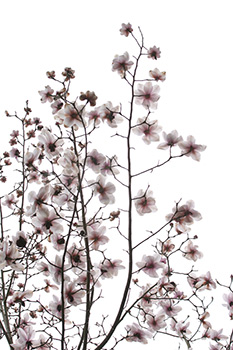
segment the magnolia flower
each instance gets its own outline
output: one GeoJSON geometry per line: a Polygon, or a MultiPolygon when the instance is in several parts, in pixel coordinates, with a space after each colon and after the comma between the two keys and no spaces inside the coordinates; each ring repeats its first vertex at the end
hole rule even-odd
{"type": "Polygon", "coordinates": [[[75,280],[74,282],[68,283],[66,284],[65,289],[65,297],[68,303],[75,306],[79,305],[82,303],[82,299],[85,295],[85,293],[83,290],[77,289],[77,283],[75,280]]]}
{"type": "Polygon", "coordinates": [[[119,115],[118,110],[119,112],[119,108],[118,106],[114,107],[113,106],[111,102],[107,102],[107,103],[103,105],[100,107],[101,113],[101,117],[103,121],[107,120],[106,121],[109,126],[113,128],[116,128],[118,124],[122,122],[122,117],[119,115]]]}
{"type": "Polygon", "coordinates": [[[114,203],[115,201],[115,199],[113,195],[111,194],[116,190],[115,186],[111,183],[109,181],[106,185],[105,183],[105,179],[104,177],[100,175],[97,179],[97,183],[95,184],[94,193],[99,195],[99,199],[101,203],[105,204],[105,205],[114,203]]]}
{"type": "MultiPolygon", "coordinates": [[[[62,257],[56,255],[54,263],[49,265],[49,271],[54,281],[58,284],[62,283],[61,282],[62,266],[62,257]]],[[[70,279],[70,277],[66,274],[64,273],[64,278],[67,281],[71,280],[70,279]]],[[[68,269],[70,266],[66,264],[64,266],[64,272],[68,269]]]]}
{"type": "Polygon", "coordinates": [[[153,316],[149,314],[147,314],[146,317],[147,323],[151,331],[158,331],[158,330],[163,328],[166,327],[165,316],[164,314],[159,314],[155,316],[153,316]]]}
{"type": "Polygon", "coordinates": [[[155,200],[152,196],[153,192],[151,191],[150,190],[144,193],[142,190],[139,190],[139,191],[136,198],[135,199],[135,206],[137,211],[139,215],[144,215],[145,213],[149,213],[157,211],[157,208],[155,204],[156,201],[155,200]]]}
{"type": "Polygon", "coordinates": [[[98,250],[100,245],[102,245],[108,242],[109,240],[109,238],[103,234],[106,232],[106,227],[102,226],[100,226],[100,223],[95,223],[90,226],[88,226],[87,230],[89,239],[91,242],[91,246],[94,250],[98,250]]]}
{"type": "Polygon", "coordinates": [[[211,322],[206,321],[206,317],[207,319],[210,315],[209,312],[204,312],[204,313],[203,315],[199,317],[199,319],[201,322],[204,328],[208,329],[212,327],[210,323],[211,322]]]}
{"type": "Polygon", "coordinates": [[[207,271],[206,275],[203,275],[199,277],[197,282],[195,284],[195,288],[196,288],[200,291],[206,290],[204,289],[211,290],[213,287],[214,289],[216,288],[216,284],[213,280],[209,271],[208,273],[207,271]]]}
{"type": "Polygon", "coordinates": [[[17,161],[18,159],[20,156],[21,158],[19,149],[13,147],[10,151],[11,152],[9,152],[11,157],[16,159],[17,161]]]}
{"type": "Polygon", "coordinates": [[[133,64],[133,62],[131,61],[129,61],[129,56],[128,52],[126,52],[122,55],[116,55],[114,59],[113,60],[112,65],[112,69],[113,71],[117,71],[123,79],[125,77],[125,73],[130,69],[133,64]]]}
{"type": "Polygon", "coordinates": [[[63,226],[58,222],[62,220],[57,216],[57,215],[54,209],[49,210],[47,207],[42,207],[44,208],[41,208],[37,211],[36,216],[32,217],[32,222],[34,226],[39,227],[46,233],[51,232],[63,232],[63,226]]]}
{"type": "Polygon", "coordinates": [[[50,183],[45,186],[40,188],[39,192],[36,195],[36,192],[34,191],[29,192],[28,197],[29,202],[32,203],[30,207],[29,205],[25,214],[28,216],[32,216],[33,215],[39,210],[46,207],[45,206],[46,202],[50,195],[51,189],[50,183]]]}
{"type": "Polygon", "coordinates": [[[0,248],[0,270],[4,269],[5,267],[9,266],[14,270],[18,271],[22,271],[24,268],[24,266],[20,263],[17,261],[22,257],[20,253],[17,248],[15,243],[9,243],[7,238],[1,243],[0,248]]]}
{"type": "Polygon", "coordinates": [[[102,278],[113,278],[113,276],[117,276],[118,274],[118,270],[126,268],[122,265],[121,264],[122,260],[116,259],[115,260],[105,259],[104,263],[100,265],[101,275],[102,278]]]}
{"type": "Polygon", "coordinates": [[[39,339],[34,341],[34,343],[35,349],[40,350],[49,350],[51,349],[50,342],[50,338],[46,339],[43,333],[39,335],[39,339]]]}
{"type": "Polygon", "coordinates": [[[75,77],[74,72],[75,74],[75,70],[71,69],[70,67],[66,67],[62,73],[62,74],[65,78],[65,81],[69,81],[70,79],[74,79],[75,77]]]}
{"type": "Polygon", "coordinates": [[[38,148],[36,148],[32,151],[34,152],[26,152],[25,157],[25,165],[30,168],[34,168],[35,169],[34,163],[39,157],[41,153],[41,150],[38,148]]]}
{"type": "Polygon", "coordinates": [[[161,54],[160,48],[158,48],[155,46],[154,46],[148,50],[148,58],[151,58],[157,60],[157,58],[160,58],[160,54],[161,54]]]}
{"type": "Polygon", "coordinates": [[[177,333],[181,338],[185,333],[185,335],[190,334],[191,334],[191,332],[188,328],[190,324],[190,322],[185,323],[183,322],[175,322],[175,320],[173,319],[171,319],[171,329],[176,332],[177,332],[177,333]]]}
{"type": "Polygon", "coordinates": [[[63,106],[63,102],[60,100],[56,100],[55,102],[51,104],[52,112],[52,114],[56,114],[63,106]]]}
{"type": "Polygon", "coordinates": [[[134,323],[130,326],[126,326],[127,333],[126,340],[132,342],[140,342],[144,344],[147,344],[148,342],[147,338],[151,338],[152,336],[152,334],[146,330],[142,329],[138,324],[134,323]]]}
{"type": "Polygon", "coordinates": [[[85,269],[86,263],[85,248],[81,247],[78,248],[74,242],[73,245],[68,249],[67,253],[69,260],[72,265],[72,267],[76,267],[80,269],[85,269]]]}
{"type": "Polygon", "coordinates": [[[12,237],[13,241],[16,245],[16,246],[20,248],[24,248],[26,246],[27,242],[27,237],[24,231],[17,231],[15,236],[12,237]]]}
{"type": "Polygon", "coordinates": [[[171,300],[163,300],[165,301],[161,301],[160,304],[167,316],[168,315],[169,317],[173,317],[177,315],[182,309],[180,306],[176,305],[173,304],[175,303],[171,300]]]}
{"type": "Polygon", "coordinates": [[[13,205],[14,207],[18,201],[18,200],[15,199],[14,194],[9,194],[11,195],[7,195],[5,196],[5,200],[2,204],[6,206],[11,209],[13,209],[13,205]]]}
{"type": "Polygon", "coordinates": [[[194,220],[194,219],[198,221],[201,220],[202,217],[200,213],[194,209],[194,201],[190,200],[186,202],[186,204],[179,207],[174,207],[173,209],[173,213],[166,216],[167,221],[174,220],[175,222],[182,223],[180,224],[184,223],[188,225],[189,225],[193,224],[194,220]]]}
{"type": "Polygon", "coordinates": [[[223,329],[221,329],[218,331],[211,329],[209,331],[210,338],[215,341],[217,342],[221,340],[228,339],[228,337],[222,334],[223,329]]]}
{"type": "Polygon", "coordinates": [[[165,132],[161,133],[163,134],[164,141],[165,140],[166,141],[158,145],[158,149],[166,150],[167,148],[172,147],[176,145],[183,140],[182,136],[178,136],[178,132],[175,130],[174,129],[171,133],[167,134],[165,132]]]}
{"type": "Polygon", "coordinates": [[[43,90],[39,91],[39,93],[41,96],[41,102],[44,103],[48,101],[48,102],[52,102],[53,100],[52,93],[53,95],[54,90],[52,89],[51,88],[48,84],[45,88],[45,90],[43,90]]]}
{"type": "Polygon", "coordinates": [[[71,105],[67,104],[62,109],[58,111],[57,115],[55,117],[59,122],[63,123],[65,127],[73,127],[71,126],[82,127],[83,125],[83,120],[81,116],[81,111],[83,108],[83,106],[77,106],[75,103],[75,107],[71,105]]]}
{"type": "Polygon", "coordinates": [[[187,245],[184,249],[184,253],[183,256],[189,260],[198,261],[196,260],[203,257],[203,254],[197,249],[198,247],[197,245],[193,245],[192,241],[189,241],[187,245]]]}
{"type": "Polygon", "coordinates": [[[165,264],[161,263],[161,258],[159,254],[155,254],[152,256],[143,255],[142,260],[141,262],[137,262],[136,264],[139,268],[141,270],[147,274],[151,277],[158,277],[158,275],[157,270],[164,267],[164,265],[165,264]]]}
{"type": "Polygon", "coordinates": [[[25,303],[23,299],[27,299],[32,297],[33,293],[31,290],[27,290],[22,292],[18,291],[15,291],[12,298],[9,301],[8,299],[8,304],[11,305],[15,305],[13,304],[18,303],[24,306],[25,306],[25,303]]]}
{"type": "Polygon", "coordinates": [[[96,103],[97,97],[93,91],[91,93],[88,89],[88,91],[86,91],[86,93],[81,92],[81,93],[80,97],[79,97],[81,101],[83,101],[87,100],[87,102],[89,102],[92,107],[96,105],[96,103]]]}
{"type": "Polygon", "coordinates": [[[52,134],[48,129],[44,128],[41,132],[38,138],[44,146],[46,155],[47,155],[49,159],[53,158],[55,156],[59,156],[62,151],[62,146],[64,142],[62,139],[59,139],[52,134]]]}
{"type": "Polygon", "coordinates": [[[193,136],[189,135],[187,138],[187,141],[183,141],[178,143],[179,147],[183,150],[183,154],[189,157],[190,155],[191,157],[191,158],[197,161],[199,161],[201,156],[200,153],[206,149],[206,146],[197,144],[195,143],[195,139],[193,136]]]}
{"type": "Polygon", "coordinates": [[[35,337],[36,333],[35,332],[31,326],[27,327],[23,328],[25,329],[19,328],[17,330],[18,337],[17,339],[11,346],[16,350],[27,350],[34,346],[35,344],[35,337]]]}
{"type": "Polygon", "coordinates": [[[101,120],[101,107],[96,107],[95,109],[89,112],[85,113],[85,118],[86,116],[89,120],[89,125],[92,122],[94,122],[95,127],[96,126],[100,124],[101,120]]]}
{"type": "Polygon", "coordinates": [[[157,101],[158,101],[160,97],[158,94],[158,93],[160,89],[158,85],[154,86],[153,86],[151,82],[148,82],[143,85],[144,84],[138,84],[138,87],[136,91],[135,90],[135,95],[136,99],[135,100],[136,104],[141,105],[148,109],[150,108],[155,109],[157,108],[157,101]]]}
{"type": "MultiPolygon", "coordinates": [[[[50,312],[56,317],[60,319],[62,318],[62,303],[60,299],[55,295],[53,295],[53,301],[50,302],[49,305],[50,312]]],[[[65,306],[64,304],[65,310],[65,314],[67,317],[67,314],[71,311],[67,309],[67,303],[65,299],[65,306]]]]}
{"type": "Polygon", "coordinates": [[[62,234],[58,232],[53,232],[53,234],[51,236],[51,240],[53,244],[53,247],[57,250],[59,251],[64,249],[65,245],[65,240],[62,234]]]}
{"type": "Polygon", "coordinates": [[[48,264],[42,261],[40,261],[36,263],[36,268],[46,276],[49,276],[50,275],[49,266],[48,264]]]}
{"type": "Polygon", "coordinates": [[[223,295],[223,299],[225,300],[227,304],[222,304],[227,307],[227,308],[230,312],[230,317],[232,317],[233,315],[233,294],[232,292],[228,294],[229,295],[225,294],[223,295]]]}
{"type": "Polygon", "coordinates": [[[87,159],[87,166],[92,169],[95,173],[99,173],[103,163],[104,163],[105,159],[105,156],[97,151],[98,150],[94,149],[89,153],[88,152],[87,159]]]}
{"type": "Polygon", "coordinates": [[[122,23],[122,26],[120,30],[121,35],[123,35],[127,37],[128,37],[129,33],[132,33],[133,29],[132,30],[132,25],[130,23],[126,24],[122,23]]]}
{"type": "Polygon", "coordinates": [[[133,132],[137,135],[143,135],[143,137],[142,138],[145,143],[149,145],[152,141],[153,142],[159,141],[160,138],[158,133],[160,132],[162,128],[158,125],[158,121],[157,120],[148,122],[150,121],[148,119],[140,118],[139,117],[137,121],[137,125],[134,129],[133,127],[133,132]]]}
{"type": "Polygon", "coordinates": [[[164,81],[166,80],[166,73],[165,71],[161,72],[160,73],[159,69],[155,68],[154,70],[150,70],[149,73],[150,76],[157,81],[159,81],[159,80],[163,82],[164,81]]]}

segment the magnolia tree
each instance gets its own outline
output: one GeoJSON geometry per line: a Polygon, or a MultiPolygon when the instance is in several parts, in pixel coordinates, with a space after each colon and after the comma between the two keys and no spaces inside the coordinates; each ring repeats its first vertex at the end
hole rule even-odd
{"type": "MultiPolygon", "coordinates": [[[[103,349],[114,349],[135,342],[144,344],[159,341],[164,335],[178,341],[176,346],[190,349],[200,340],[207,339],[206,347],[213,350],[233,348],[232,334],[223,335],[221,330],[213,329],[209,320],[209,306],[212,300],[210,291],[217,286],[210,273],[198,273],[193,265],[202,255],[196,243],[197,236],[192,234],[191,227],[195,220],[201,220],[201,215],[195,208],[192,200],[169,203],[168,214],[159,225],[156,219],[157,210],[153,187],[152,175],[168,163],[190,157],[197,162],[206,146],[198,145],[192,135],[184,139],[176,131],[162,132],[158,122],[153,116],[159,99],[159,83],[164,82],[167,74],[154,67],[145,76],[139,66],[144,59],[149,59],[152,64],[160,57],[160,49],[154,45],[148,49],[144,46],[144,39],[140,27],[137,38],[130,23],[121,25],[120,34],[135,41],[137,54],[130,59],[128,52],[114,57],[111,70],[119,74],[129,93],[127,106],[116,106],[109,102],[96,107],[97,96],[91,91],[83,92],[74,99],[70,98],[70,87],[76,73],[70,68],[65,68],[60,79],[54,71],[46,72],[51,83],[39,92],[42,103],[50,103],[55,121],[53,128],[44,126],[38,118],[34,117],[27,101],[23,117],[6,112],[7,118],[13,118],[19,127],[10,134],[10,150],[4,152],[1,158],[1,181],[8,190],[1,197],[0,207],[1,229],[0,258],[1,282],[0,306],[1,318],[0,323],[1,335],[13,350],[52,349],[70,350],[103,349]],[[153,160],[152,164],[138,160],[143,142],[148,146],[145,160],[153,160]],[[16,180],[9,190],[5,183],[10,176],[16,180]],[[153,226],[152,230],[147,229],[148,222],[153,226]]],[[[225,305],[231,320],[233,316],[233,292],[230,283],[224,295],[225,305]]]]}

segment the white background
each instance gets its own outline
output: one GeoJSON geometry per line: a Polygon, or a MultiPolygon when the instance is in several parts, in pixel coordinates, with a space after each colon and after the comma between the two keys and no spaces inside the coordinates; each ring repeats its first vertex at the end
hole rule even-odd
{"type": "Polygon", "coordinates": [[[185,200],[194,199],[197,208],[202,214],[203,220],[191,229],[199,236],[199,246],[204,255],[200,265],[203,271],[211,270],[214,277],[227,284],[232,272],[232,199],[233,195],[232,180],[232,108],[233,53],[232,42],[233,31],[232,10],[232,1],[198,0],[193,1],[185,0],[136,1],[118,0],[79,1],[67,0],[13,1],[9,0],[0,3],[0,31],[1,39],[0,70],[0,133],[2,146],[7,143],[6,134],[14,128],[4,116],[4,110],[21,113],[27,99],[34,113],[49,125],[53,124],[52,116],[48,107],[41,105],[38,90],[43,90],[45,85],[49,84],[45,74],[49,70],[60,72],[67,66],[75,69],[77,78],[73,85],[73,93],[94,89],[100,104],[110,100],[115,105],[125,99],[123,83],[117,74],[111,71],[111,63],[115,54],[122,54],[127,51],[131,54],[136,54],[132,39],[121,36],[119,30],[122,23],[131,23],[136,34],[139,25],[144,33],[146,47],[157,46],[162,50],[161,58],[153,64],[152,69],[156,67],[167,72],[167,80],[161,84],[161,98],[155,115],[166,132],[176,129],[185,137],[191,134],[195,136],[197,143],[208,145],[199,164],[188,158],[174,164],[169,172],[160,177],[164,182],[162,201],[158,202],[166,214],[170,212],[172,202],[166,203],[167,195],[175,201],[181,197],[185,200]],[[167,194],[167,183],[170,190],[167,194]]]}

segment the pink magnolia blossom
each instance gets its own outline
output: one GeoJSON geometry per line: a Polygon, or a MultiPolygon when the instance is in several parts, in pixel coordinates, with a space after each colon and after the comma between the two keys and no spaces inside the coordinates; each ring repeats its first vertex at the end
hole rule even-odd
{"type": "Polygon", "coordinates": [[[51,242],[53,243],[53,247],[58,251],[63,250],[65,246],[65,240],[62,234],[58,232],[53,232],[53,234],[51,236],[51,242]]]}
{"type": "Polygon", "coordinates": [[[35,169],[36,168],[34,164],[35,161],[37,161],[41,153],[41,150],[38,148],[36,148],[32,151],[34,152],[26,152],[25,157],[25,164],[27,167],[35,169]]]}
{"type": "Polygon", "coordinates": [[[159,140],[160,138],[158,133],[160,132],[162,128],[158,125],[158,121],[157,120],[153,121],[149,121],[148,119],[142,118],[138,118],[137,123],[137,125],[134,129],[133,127],[133,132],[137,135],[143,135],[142,140],[148,145],[152,142],[160,141],[159,140]]]}
{"type": "Polygon", "coordinates": [[[223,295],[223,299],[225,300],[227,304],[222,304],[225,306],[226,306],[229,311],[230,318],[233,319],[233,294],[232,292],[228,294],[229,295],[225,294],[223,295]]]}
{"type": "Polygon", "coordinates": [[[99,199],[101,203],[105,204],[105,205],[114,203],[115,201],[115,199],[112,193],[115,192],[116,188],[115,187],[112,183],[108,182],[109,183],[105,184],[105,179],[104,177],[100,175],[97,179],[97,183],[95,185],[94,191],[95,195],[99,195],[99,199]]]}
{"type": "Polygon", "coordinates": [[[41,102],[44,103],[48,101],[48,102],[52,102],[53,100],[52,93],[53,95],[54,90],[52,89],[51,88],[48,84],[45,88],[45,90],[43,90],[39,91],[39,93],[41,96],[41,102]]]}
{"type": "Polygon", "coordinates": [[[153,108],[151,109],[156,109],[157,107],[157,101],[158,101],[160,97],[158,94],[158,93],[160,89],[158,85],[154,86],[153,86],[151,82],[147,82],[143,85],[144,84],[138,84],[137,90],[135,91],[135,95],[136,99],[135,100],[136,104],[144,106],[146,109],[153,108]]]}
{"type": "Polygon", "coordinates": [[[10,151],[10,155],[11,157],[16,159],[18,162],[18,158],[21,157],[20,152],[18,148],[14,148],[14,146],[10,151]]]}
{"type": "Polygon", "coordinates": [[[139,190],[139,191],[136,198],[135,199],[135,206],[137,211],[139,215],[144,215],[144,214],[153,212],[157,211],[157,208],[155,204],[156,200],[152,197],[153,193],[151,190],[147,191],[146,193],[141,190],[139,190]]]}
{"type": "Polygon", "coordinates": [[[224,340],[228,338],[228,337],[222,334],[223,329],[221,329],[218,331],[211,329],[209,330],[210,338],[213,340],[217,342],[221,340],[224,340]]]}
{"type": "Polygon", "coordinates": [[[115,156],[111,158],[106,160],[105,161],[101,167],[100,171],[103,176],[110,175],[115,175],[119,174],[119,171],[117,167],[118,167],[117,162],[116,163],[117,157],[115,156]]]}
{"type": "Polygon", "coordinates": [[[173,317],[177,315],[182,309],[179,305],[175,305],[174,302],[175,301],[169,300],[163,300],[165,301],[161,301],[160,304],[167,316],[168,315],[169,317],[173,317]]]}
{"type": "Polygon", "coordinates": [[[117,276],[118,275],[118,271],[125,268],[123,265],[121,265],[122,260],[116,259],[115,260],[105,259],[104,263],[100,265],[101,275],[102,278],[113,278],[113,276],[117,276]]]}
{"type": "Polygon", "coordinates": [[[52,114],[56,114],[63,106],[63,102],[61,100],[58,100],[54,101],[51,105],[52,110],[52,114]]]}
{"type": "Polygon", "coordinates": [[[14,207],[18,201],[18,200],[15,199],[14,194],[9,194],[11,195],[7,195],[5,196],[5,200],[2,204],[6,206],[11,209],[13,209],[13,205],[14,207]]]}
{"type": "Polygon", "coordinates": [[[34,191],[29,192],[28,197],[29,202],[32,203],[30,207],[29,205],[27,208],[26,214],[27,216],[31,216],[33,215],[39,210],[46,207],[45,206],[45,205],[47,201],[50,196],[51,188],[51,187],[49,184],[45,186],[40,188],[39,192],[36,195],[36,192],[34,191]]]}
{"type": "MultiPolygon", "coordinates": [[[[61,282],[62,266],[62,257],[58,255],[56,255],[55,260],[55,262],[49,265],[49,270],[50,274],[55,282],[58,284],[62,283],[61,282]]],[[[64,279],[67,281],[71,280],[70,279],[70,277],[66,274],[64,273],[64,279]]],[[[70,265],[66,264],[64,266],[64,272],[68,269],[70,268],[70,265]]]]}
{"type": "Polygon", "coordinates": [[[146,316],[147,323],[151,331],[153,332],[163,328],[166,327],[165,316],[163,313],[160,313],[155,316],[148,314],[146,316]]]}
{"type": "Polygon", "coordinates": [[[112,65],[112,69],[113,71],[117,71],[123,79],[125,77],[125,73],[130,69],[133,64],[133,62],[131,61],[129,61],[129,56],[128,52],[126,52],[122,55],[116,55],[114,59],[113,60],[112,65]]]}
{"type": "Polygon", "coordinates": [[[89,153],[88,152],[87,159],[87,166],[92,169],[95,173],[99,173],[102,166],[105,160],[105,156],[97,151],[98,150],[94,149],[89,153]]]}
{"type": "Polygon", "coordinates": [[[210,290],[214,288],[214,289],[216,288],[216,284],[212,278],[210,273],[209,270],[206,274],[199,277],[197,283],[196,282],[195,287],[200,291],[206,290],[204,289],[210,290]]]}
{"type": "Polygon", "coordinates": [[[149,339],[152,337],[152,334],[135,323],[134,322],[131,326],[127,326],[126,329],[128,334],[127,335],[126,340],[130,342],[140,342],[144,344],[147,344],[149,339]]]}
{"type": "Polygon", "coordinates": [[[36,227],[40,227],[45,233],[52,232],[63,232],[63,226],[59,223],[61,220],[57,215],[54,209],[49,210],[47,207],[42,207],[44,208],[41,208],[37,211],[36,216],[32,217],[32,222],[36,227]]]}
{"type": "Polygon", "coordinates": [[[180,223],[184,223],[188,225],[189,225],[193,224],[194,220],[194,219],[198,221],[202,219],[202,217],[200,213],[194,209],[194,201],[190,200],[183,205],[177,208],[178,207],[174,207],[173,210],[173,214],[170,214],[166,216],[166,218],[168,221],[172,219],[176,222],[180,223]]]}
{"type": "Polygon", "coordinates": [[[111,102],[107,102],[107,103],[101,106],[101,117],[103,121],[106,121],[109,126],[113,128],[116,128],[118,124],[122,122],[123,120],[121,116],[119,114],[119,108],[118,106],[114,107],[113,106],[111,102]]]}
{"type": "Polygon", "coordinates": [[[64,142],[62,139],[59,139],[52,134],[49,130],[44,128],[41,132],[38,138],[43,145],[45,149],[45,152],[49,159],[59,155],[62,151],[62,146],[64,142]]]}
{"type": "Polygon", "coordinates": [[[79,305],[82,303],[82,299],[85,295],[85,292],[79,288],[78,290],[77,286],[77,282],[75,281],[73,282],[67,283],[65,287],[65,297],[68,303],[75,306],[79,305]]]}
{"type": "Polygon", "coordinates": [[[174,331],[181,337],[184,335],[187,336],[185,335],[191,334],[191,332],[188,328],[190,324],[190,322],[185,323],[183,322],[175,322],[175,320],[173,319],[171,319],[171,329],[174,331]]]}
{"type": "Polygon", "coordinates": [[[132,33],[133,29],[131,24],[130,23],[126,24],[122,23],[122,26],[120,30],[121,35],[123,35],[127,37],[128,37],[129,33],[132,33]]]}
{"type": "Polygon", "coordinates": [[[16,245],[16,246],[20,248],[24,248],[26,246],[28,239],[24,231],[17,231],[15,235],[15,236],[12,237],[13,241],[16,245]]]}
{"type": "Polygon", "coordinates": [[[183,141],[179,142],[179,146],[182,150],[184,155],[189,156],[187,157],[191,156],[191,158],[197,161],[199,161],[201,156],[200,153],[206,149],[206,146],[197,144],[195,142],[195,138],[191,135],[190,134],[187,138],[187,141],[183,141]]]}
{"type": "Polygon", "coordinates": [[[20,260],[22,256],[20,252],[18,250],[15,243],[11,242],[10,243],[6,237],[0,244],[0,270],[2,270],[6,267],[10,266],[13,270],[18,271],[22,271],[24,268],[23,264],[22,264],[18,261],[20,260]]]}
{"type": "Polygon", "coordinates": [[[157,278],[158,276],[157,270],[164,267],[164,265],[165,264],[161,263],[161,259],[160,255],[155,253],[153,256],[151,256],[143,255],[142,260],[141,262],[137,262],[136,264],[139,268],[141,270],[147,274],[151,277],[157,278]]]}
{"type": "Polygon", "coordinates": [[[26,290],[22,292],[20,291],[15,291],[12,298],[8,300],[8,304],[11,305],[15,305],[13,304],[18,303],[24,306],[25,306],[25,304],[24,300],[27,299],[31,298],[33,295],[33,291],[29,290],[26,290]]]}
{"type": "Polygon", "coordinates": [[[86,263],[86,261],[85,248],[81,246],[79,248],[74,242],[70,248],[69,248],[67,252],[68,258],[73,267],[74,267],[78,268],[82,270],[85,269],[86,263]]]}
{"type": "Polygon", "coordinates": [[[89,124],[93,122],[95,126],[98,126],[101,122],[102,114],[101,116],[102,111],[101,107],[96,107],[95,109],[89,112],[85,113],[85,118],[86,116],[89,120],[89,124]]]}
{"type": "Polygon", "coordinates": [[[109,241],[109,238],[103,234],[106,232],[106,227],[100,225],[102,224],[98,223],[95,223],[90,226],[89,225],[87,229],[89,240],[91,241],[90,245],[94,250],[98,250],[100,245],[103,245],[109,241]]]}
{"type": "Polygon", "coordinates": [[[211,322],[206,321],[206,317],[207,319],[210,315],[209,312],[204,312],[203,315],[200,316],[199,320],[200,320],[202,324],[205,329],[208,329],[212,327],[210,323],[211,322]]]}
{"type": "Polygon", "coordinates": [[[16,341],[12,344],[12,346],[14,349],[15,350],[27,350],[31,348],[31,347],[35,345],[35,337],[36,333],[35,332],[31,326],[27,327],[23,328],[25,329],[19,328],[17,329],[18,337],[16,341]]]}
{"type": "Polygon", "coordinates": [[[36,268],[46,276],[49,276],[50,274],[49,267],[48,263],[46,263],[43,261],[39,261],[38,263],[37,261],[36,268]]]}
{"type": "Polygon", "coordinates": [[[161,53],[160,48],[158,48],[155,46],[151,47],[148,51],[148,58],[151,58],[157,60],[159,57],[160,59],[160,55],[161,53]]]}
{"type": "Polygon", "coordinates": [[[166,141],[158,145],[158,149],[166,150],[167,149],[170,147],[173,147],[183,140],[182,136],[178,136],[178,132],[175,130],[171,131],[173,132],[166,134],[165,132],[161,133],[163,134],[164,141],[165,140],[166,141]]]}
{"type": "Polygon", "coordinates": [[[165,71],[161,72],[160,71],[159,69],[155,68],[154,70],[150,70],[149,73],[150,76],[157,81],[162,81],[162,82],[166,80],[166,73],[165,71]]]}
{"type": "MultiPolygon", "coordinates": [[[[59,319],[63,318],[62,317],[62,303],[60,299],[55,295],[53,295],[53,299],[49,304],[49,309],[52,314],[59,319]]],[[[65,299],[65,314],[67,318],[67,314],[71,311],[67,309],[67,302],[65,299]]]]}
{"type": "Polygon", "coordinates": [[[189,241],[187,245],[184,249],[184,253],[183,256],[189,260],[198,261],[196,260],[203,257],[203,254],[197,249],[198,247],[197,245],[193,245],[192,241],[189,241]]]}
{"type": "Polygon", "coordinates": [[[67,104],[61,109],[60,109],[55,117],[59,122],[64,124],[65,127],[70,127],[74,126],[78,127],[82,127],[84,122],[81,116],[81,111],[83,108],[83,106],[78,106],[76,103],[75,107],[71,105],[67,104]]]}

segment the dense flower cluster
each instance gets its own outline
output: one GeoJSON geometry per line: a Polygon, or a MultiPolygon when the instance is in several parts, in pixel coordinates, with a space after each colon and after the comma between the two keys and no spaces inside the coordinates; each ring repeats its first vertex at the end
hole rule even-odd
{"type": "MultiPolygon", "coordinates": [[[[192,264],[204,256],[194,242],[198,237],[190,232],[194,221],[201,221],[201,215],[195,208],[193,200],[182,203],[178,202],[159,228],[155,219],[157,210],[156,188],[152,190],[153,184],[147,185],[143,182],[143,174],[147,174],[176,158],[186,156],[198,161],[205,146],[197,144],[193,136],[188,136],[185,142],[175,129],[169,133],[162,132],[163,141],[158,144],[157,149],[167,152],[167,158],[136,173],[132,169],[140,138],[148,145],[159,142],[162,129],[157,119],[151,120],[150,115],[158,106],[160,87],[152,82],[164,82],[167,74],[156,68],[149,70],[150,79],[141,80],[137,77],[139,62],[143,56],[154,61],[160,58],[162,51],[156,46],[146,49],[143,41],[134,37],[132,24],[123,24],[119,32],[126,37],[131,36],[140,47],[140,54],[130,59],[128,52],[115,56],[112,62],[112,70],[117,72],[131,88],[130,113],[109,101],[96,107],[97,97],[94,91],[81,92],[74,101],[69,101],[71,80],[75,78],[75,71],[67,66],[61,74],[62,78],[57,79],[55,71],[46,72],[51,83],[59,84],[60,90],[46,85],[44,90],[39,91],[41,102],[50,104],[55,121],[56,132],[42,124],[39,118],[30,118],[32,111],[26,103],[25,116],[21,118],[6,112],[7,117],[15,117],[21,125],[21,130],[13,130],[10,135],[10,151],[5,151],[0,159],[0,178],[3,183],[7,181],[5,169],[16,164],[18,177],[10,191],[0,197],[1,240],[0,249],[1,290],[0,295],[1,337],[5,337],[12,350],[101,349],[112,339],[111,350],[121,341],[147,343],[161,333],[183,340],[188,349],[199,339],[210,339],[210,349],[232,349],[232,336],[228,337],[213,328],[207,320],[209,302],[201,295],[216,288],[216,283],[210,273],[195,275],[192,264]],[[118,311],[107,326],[106,322],[110,312],[101,301],[109,296],[111,303],[119,304],[118,311]],[[125,280],[124,284],[118,281],[122,294],[112,296],[112,287],[119,276],[125,280]],[[149,215],[152,219],[153,231],[138,228],[149,215]],[[108,142],[113,136],[119,138],[117,151],[112,154],[108,142]],[[102,148],[95,145],[96,138],[92,136],[102,128],[102,148]],[[175,264],[174,254],[185,261],[185,270],[175,264]],[[190,321],[186,305],[191,305],[191,311],[197,316],[194,322],[190,321]],[[112,337],[116,328],[122,326],[120,335],[112,337]],[[99,302],[102,318],[94,311],[99,302]],[[126,262],[118,255],[127,253],[126,262]],[[143,247],[142,254],[137,255],[139,246],[143,247]],[[144,106],[145,117],[139,116],[144,106]],[[152,246],[146,244],[151,240],[152,246]],[[190,271],[186,268],[190,264],[190,271]]],[[[230,285],[228,294],[224,294],[225,306],[233,320],[233,292],[230,285]]]]}

